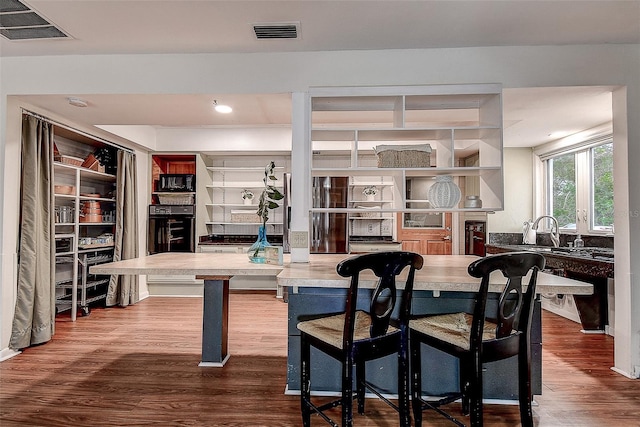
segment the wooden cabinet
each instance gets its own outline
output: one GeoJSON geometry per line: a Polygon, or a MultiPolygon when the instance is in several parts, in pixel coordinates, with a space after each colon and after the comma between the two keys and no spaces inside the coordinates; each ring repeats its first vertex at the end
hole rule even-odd
{"type": "MultiPolygon", "coordinates": [[[[458,184],[464,179],[477,182],[473,187],[483,202],[483,208],[465,209],[462,201],[446,211],[495,211],[503,209],[502,121],[501,85],[474,85],[326,88],[316,88],[309,91],[311,127],[310,135],[312,176],[348,176],[366,180],[382,180],[393,182],[394,193],[393,204],[383,207],[382,212],[431,212],[444,210],[428,205],[428,200],[412,198],[406,184],[414,178],[434,179],[437,175],[451,175],[458,184]],[[427,144],[431,147],[430,162],[414,168],[399,164],[395,167],[378,167],[376,149],[383,145],[413,147],[427,144]],[[464,159],[475,156],[478,160],[471,166],[466,166],[464,159]]],[[[348,213],[357,213],[355,207],[350,207],[348,213]]]]}
{"type": "Polygon", "coordinates": [[[94,163],[82,160],[88,159],[98,150],[109,150],[111,161],[115,163],[116,148],[108,146],[102,142],[56,127],[54,131],[54,162],[53,167],[54,199],[52,212],[55,231],[55,266],[56,312],[70,311],[72,320],[76,319],[78,308],[84,316],[89,313],[90,304],[105,299],[108,285],[109,276],[97,275],[89,275],[88,270],[90,265],[113,261],[115,223],[115,191],[117,182],[113,163],[106,169],[94,163]],[[82,165],[91,165],[94,169],[82,165]]]}
{"type": "Polygon", "coordinates": [[[452,255],[452,213],[442,213],[443,222],[441,226],[425,227],[420,226],[412,227],[413,224],[407,224],[408,220],[401,218],[408,214],[398,213],[397,221],[398,225],[397,238],[402,244],[402,249],[426,255],[452,255]]]}
{"type": "Polygon", "coordinates": [[[152,190],[151,197],[151,204],[191,205],[195,203],[196,192],[164,192],[159,188],[160,176],[166,174],[196,174],[196,154],[191,154],[162,153],[152,155],[151,160],[151,186],[152,190]]]}

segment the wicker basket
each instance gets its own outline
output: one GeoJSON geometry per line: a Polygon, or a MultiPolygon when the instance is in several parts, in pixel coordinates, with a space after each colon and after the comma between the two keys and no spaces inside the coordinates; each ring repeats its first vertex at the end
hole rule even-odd
{"type": "Polygon", "coordinates": [[[231,210],[231,223],[260,223],[261,221],[260,217],[257,215],[255,210],[231,210]]]}
{"type": "Polygon", "coordinates": [[[71,156],[63,155],[61,155],[61,162],[64,164],[75,166],[80,166],[84,163],[84,159],[71,156]]]}
{"type": "Polygon", "coordinates": [[[105,167],[99,163],[99,161],[93,154],[89,154],[88,156],[83,162],[81,166],[85,168],[100,172],[105,172],[105,167]]]}
{"type": "Polygon", "coordinates": [[[428,144],[421,144],[419,145],[379,145],[375,147],[378,162],[377,166],[380,168],[423,168],[431,166],[430,162],[431,146],[428,144]]]}
{"type": "Polygon", "coordinates": [[[362,211],[357,214],[358,216],[362,218],[373,219],[380,218],[381,216],[380,207],[356,206],[357,209],[361,209],[362,211]]]}
{"type": "Polygon", "coordinates": [[[194,204],[194,194],[159,194],[158,196],[160,204],[169,205],[190,205],[194,204]]]}

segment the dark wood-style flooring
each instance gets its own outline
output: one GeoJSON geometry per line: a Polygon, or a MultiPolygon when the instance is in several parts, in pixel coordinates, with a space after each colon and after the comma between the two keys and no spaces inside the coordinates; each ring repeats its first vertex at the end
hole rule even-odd
{"type": "MultiPolygon", "coordinates": [[[[300,426],[299,396],[285,395],[287,338],[286,334],[287,306],[269,293],[232,293],[230,299],[230,360],[224,368],[199,368],[201,333],[201,298],[152,297],[127,308],[93,309],[91,315],[71,323],[64,314],[59,317],[55,338],[47,344],[27,349],[24,353],[0,364],[0,426],[300,426]]],[[[579,325],[549,313],[543,313],[543,395],[535,397],[539,405],[533,409],[538,426],[640,426],[640,382],[628,379],[609,370],[613,363],[613,338],[602,335],[586,335],[579,332],[579,325]]],[[[355,426],[397,426],[397,415],[376,399],[368,399],[365,416],[356,415],[355,426]]],[[[485,405],[485,426],[519,426],[518,406],[485,405]]],[[[425,426],[451,426],[436,414],[426,413],[425,426]]],[[[312,426],[327,425],[317,416],[312,418],[312,426]]],[[[459,415],[457,404],[452,404],[452,412],[459,415]]]]}

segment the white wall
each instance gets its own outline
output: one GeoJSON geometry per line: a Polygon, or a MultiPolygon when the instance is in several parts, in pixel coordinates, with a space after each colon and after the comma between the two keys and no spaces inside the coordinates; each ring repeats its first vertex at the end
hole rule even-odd
{"type": "Polygon", "coordinates": [[[225,151],[276,151],[291,152],[291,127],[251,127],[249,128],[215,129],[207,128],[190,128],[186,129],[176,128],[159,128],[156,134],[156,151],[173,151],[179,145],[179,151],[208,152],[225,151]]]}
{"type": "MultiPolygon", "coordinates": [[[[15,252],[15,231],[10,229],[16,222],[18,204],[13,189],[17,180],[15,165],[19,160],[15,146],[16,106],[8,110],[7,94],[81,94],[234,93],[274,93],[303,92],[312,86],[336,86],[501,83],[506,88],[598,85],[627,87],[614,95],[614,131],[616,126],[616,111],[633,118],[640,117],[640,45],[581,45],[407,50],[250,54],[132,55],[25,57],[2,58],[0,64],[2,78],[0,90],[2,141],[0,147],[0,161],[5,165],[0,216],[3,223],[1,266],[3,310],[0,320],[0,348],[6,348],[13,310],[4,308],[6,298],[12,298],[15,284],[12,274],[15,252]]],[[[620,371],[630,375],[640,363],[640,311],[633,312],[630,308],[640,306],[640,261],[640,216],[632,213],[640,211],[640,192],[637,186],[616,186],[616,202],[629,207],[616,218],[616,297],[624,294],[630,306],[621,314],[616,309],[616,365],[620,371]]],[[[631,120],[614,134],[623,145],[630,140],[625,157],[615,155],[616,170],[627,171],[627,182],[640,183],[640,168],[633,167],[640,163],[640,120],[631,120]]],[[[301,132],[294,131],[293,145],[302,144],[301,132]]]]}
{"type": "Polygon", "coordinates": [[[522,232],[523,222],[532,219],[533,211],[533,156],[531,148],[505,148],[504,153],[504,164],[503,168],[504,178],[504,210],[487,216],[487,232],[492,233],[512,233],[522,232]]]}

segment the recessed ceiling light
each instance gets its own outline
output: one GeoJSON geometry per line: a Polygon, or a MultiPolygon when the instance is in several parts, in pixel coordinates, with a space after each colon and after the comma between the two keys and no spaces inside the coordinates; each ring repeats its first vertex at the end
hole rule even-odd
{"type": "Polygon", "coordinates": [[[231,107],[227,105],[219,104],[218,104],[217,100],[214,100],[213,102],[214,108],[217,112],[225,114],[231,113],[233,111],[231,107]]]}
{"type": "Polygon", "coordinates": [[[79,98],[74,97],[71,97],[67,98],[70,105],[77,107],[87,107],[88,105],[87,101],[83,100],[79,98]]]}
{"type": "Polygon", "coordinates": [[[559,139],[567,136],[571,133],[567,131],[556,131],[548,134],[548,137],[555,139],[559,139]]]}

